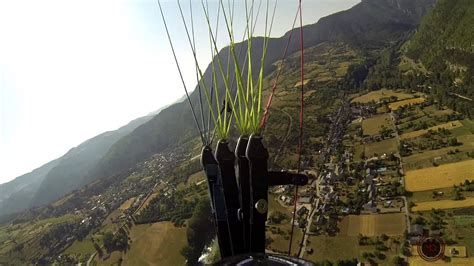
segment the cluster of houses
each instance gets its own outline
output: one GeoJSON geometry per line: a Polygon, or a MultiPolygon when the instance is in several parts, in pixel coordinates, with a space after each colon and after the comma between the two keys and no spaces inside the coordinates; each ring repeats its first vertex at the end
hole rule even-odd
{"type": "Polygon", "coordinates": [[[363,212],[368,213],[377,213],[377,188],[375,183],[374,182],[375,175],[375,171],[370,168],[367,168],[365,172],[365,176],[363,181],[363,185],[366,187],[362,190],[364,190],[369,193],[368,194],[368,201],[367,203],[363,205],[363,212]]]}
{"type": "MultiPolygon", "coordinates": [[[[327,224],[337,224],[337,217],[331,216],[330,213],[331,211],[336,209],[336,207],[339,197],[334,189],[334,186],[338,178],[336,174],[332,169],[326,169],[321,172],[320,178],[319,191],[319,199],[316,203],[316,214],[315,218],[316,218],[313,222],[316,230],[315,233],[319,233],[325,228],[327,224]]],[[[330,230],[336,227],[329,227],[328,229],[330,230]]]]}

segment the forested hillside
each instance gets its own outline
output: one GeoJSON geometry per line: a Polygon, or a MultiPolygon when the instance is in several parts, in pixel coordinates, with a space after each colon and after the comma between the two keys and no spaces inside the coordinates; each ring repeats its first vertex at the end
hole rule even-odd
{"type": "Polygon", "coordinates": [[[474,1],[468,0],[439,0],[436,4],[434,9],[431,10],[424,19],[419,29],[410,42],[408,46],[407,55],[413,59],[421,61],[432,74],[434,80],[437,81],[434,85],[439,100],[460,111],[472,117],[474,114],[474,105],[472,101],[474,95],[474,1]],[[472,99],[471,101],[461,98],[453,93],[472,99]]]}

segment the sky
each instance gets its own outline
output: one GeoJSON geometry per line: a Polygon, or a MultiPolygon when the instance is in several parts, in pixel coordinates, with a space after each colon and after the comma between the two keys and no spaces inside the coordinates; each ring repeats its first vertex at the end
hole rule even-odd
{"type": "MultiPolygon", "coordinates": [[[[148,114],[183,97],[184,91],[172,55],[156,0],[41,0],[0,0],[0,184],[11,180],[65,154],[70,149],[103,132],[116,129],[134,119],[148,114]]],[[[161,0],[165,16],[188,88],[193,89],[196,84],[194,62],[176,1],[161,0]]],[[[322,17],[351,7],[361,0],[303,0],[303,24],[312,24],[322,17]]],[[[197,54],[200,66],[205,69],[211,58],[207,27],[200,0],[192,0],[197,54]]],[[[297,9],[297,0],[279,0],[271,36],[280,37],[290,29],[297,9]]],[[[245,11],[244,0],[235,2],[235,40],[241,40],[245,27],[245,11]]],[[[227,45],[229,41],[221,16],[217,38],[219,48],[227,45]]],[[[218,0],[208,0],[212,23],[216,24],[218,0]]],[[[255,35],[264,35],[264,16],[260,15],[255,35]]],[[[190,24],[190,1],[182,0],[183,11],[190,24]]],[[[261,12],[265,11],[266,1],[262,1],[261,12]]],[[[276,0],[270,0],[271,8],[276,0]]],[[[255,9],[260,1],[255,0],[255,9]]]]}

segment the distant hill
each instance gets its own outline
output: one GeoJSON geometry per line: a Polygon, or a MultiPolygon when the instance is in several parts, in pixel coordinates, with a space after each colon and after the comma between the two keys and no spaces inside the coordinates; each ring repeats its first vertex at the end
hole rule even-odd
{"type": "Polygon", "coordinates": [[[9,182],[0,185],[0,216],[6,215],[20,211],[30,207],[37,206],[49,203],[63,195],[85,184],[84,177],[96,164],[113,144],[139,126],[152,118],[152,116],[147,116],[139,118],[116,130],[104,133],[84,142],[77,147],[72,149],[63,156],[40,167],[29,173],[16,178],[9,182]]]}
{"type": "Polygon", "coordinates": [[[32,200],[30,206],[39,206],[50,202],[57,199],[67,193],[86,184],[84,176],[86,176],[113,144],[131,132],[139,126],[152,118],[148,116],[136,119],[132,121],[128,124],[114,131],[106,132],[86,141],[78,146],[72,149],[61,158],[55,167],[50,170],[39,187],[32,200]]]}
{"type": "Polygon", "coordinates": [[[16,212],[28,208],[33,197],[46,176],[52,168],[58,165],[60,160],[56,159],[36,169],[31,172],[18,177],[11,181],[0,185],[0,216],[16,212]]]}

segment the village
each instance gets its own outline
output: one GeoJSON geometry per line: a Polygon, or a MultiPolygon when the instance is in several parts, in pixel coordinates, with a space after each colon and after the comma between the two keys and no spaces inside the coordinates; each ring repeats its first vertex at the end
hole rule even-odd
{"type": "MultiPolygon", "coordinates": [[[[299,190],[296,217],[294,223],[302,232],[299,249],[296,253],[303,258],[321,258],[328,257],[327,249],[318,250],[314,242],[331,237],[337,241],[351,240],[358,237],[358,245],[363,244],[365,237],[371,238],[388,235],[387,241],[383,242],[384,248],[377,248],[371,257],[371,253],[363,248],[366,262],[384,261],[386,256],[397,256],[411,260],[419,260],[416,249],[423,238],[430,237],[447,239],[447,243],[445,258],[462,260],[467,257],[467,247],[445,235],[448,228],[440,222],[448,218],[444,210],[435,210],[429,219],[423,217],[421,212],[413,213],[414,204],[412,191],[406,191],[406,173],[403,156],[399,153],[399,145],[403,149],[406,133],[400,129],[407,112],[414,108],[431,108],[432,103],[426,101],[421,94],[403,95],[406,99],[399,100],[395,92],[377,102],[372,100],[366,103],[353,102],[342,106],[331,119],[333,123],[324,150],[317,151],[324,162],[319,169],[306,169],[306,173],[314,177],[308,185],[299,190]],[[400,250],[399,254],[390,254],[395,250],[400,250]]],[[[294,201],[293,189],[289,187],[280,187],[271,191],[281,206],[285,206],[291,212],[294,201]]],[[[446,188],[432,191],[433,199],[445,198],[446,188]]],[[[456,121],[448,125],[456,128],[456,121]]],[[[439,161],[442,157],[434,157],[439,161]]]]}

